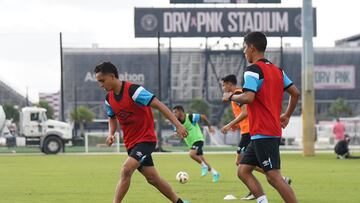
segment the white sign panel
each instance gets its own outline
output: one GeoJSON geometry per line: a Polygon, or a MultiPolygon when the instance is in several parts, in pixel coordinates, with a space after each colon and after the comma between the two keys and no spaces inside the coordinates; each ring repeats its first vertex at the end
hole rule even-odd
{"type": "MultiPolygon", "coordinates": [[[[301,37],[301,8],[135,8],[135,37],[157,37],[159,33],[161,37],[242,37],[248,33],[254,31],[259,31],[264,32],[267,36],[272,37],[282,36],[287,37],[301,37]]],[[[314,20],[313,24],[314,28],[314,36],[316,36],[316,8],[313,9],[314,20]]]]}
{"type": "Polygon", "coordinates": [[[322,65],[320,66],[315,66],[314,69],[314,79],[315,89],[354,89],[355,87],[355,67],[352,65],[322,65]]]}

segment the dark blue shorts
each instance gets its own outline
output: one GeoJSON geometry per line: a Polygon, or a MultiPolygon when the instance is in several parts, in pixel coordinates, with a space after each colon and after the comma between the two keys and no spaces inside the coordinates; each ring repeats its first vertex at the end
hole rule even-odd
{"type": "Polygon", "coordinates": [[[250,144],[248,146],[240,163],[241,164],[253,165],[258,166],[264,170],[266,172],[273,169],[280,169],[280,154],[279,152],[280,138],[262,138],[264,139],[259,139],[251,140],[250,144]]]}
{"type": "Polygon", "coordinates": [[[237,154],[243,154],[246,150],[247,146],[250,144],[251,138],[250,134],[249,133],[245,133],[241,135],[241,137],[240,141],[238,145],[237,152],[237,154]]]}
{"type": "Polygon", "coordinates": [[[154,166],[153,160],[151,154],[155,150],[156,144],[155,142],[141,142],[143,143],[138,143],[133,147],[131,149],[127,150],[128,156],[129,156],[137,160],[140,164],[140,165],[138,168],[139,172],[143,166],[154,166]]]}
{"type": "Polygon", "coordinates": [[[204,142],[202,141],[197,141],[192,145],[191,150],[196,150],[196,154],[199,155],[203,155],[203,148],[202,150],[204,142]]]}

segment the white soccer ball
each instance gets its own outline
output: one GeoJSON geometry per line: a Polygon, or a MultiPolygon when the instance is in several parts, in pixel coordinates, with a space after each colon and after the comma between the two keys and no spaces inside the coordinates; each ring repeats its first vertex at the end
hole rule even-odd
{"type": "Polygon", "coordinates": [[[178,172],[176,176],[176,180],[183,184],[186,184],[184,183],[188,182],[189,178],[189,175],[185,172],[181,171],[179,172],[178,172]]]}

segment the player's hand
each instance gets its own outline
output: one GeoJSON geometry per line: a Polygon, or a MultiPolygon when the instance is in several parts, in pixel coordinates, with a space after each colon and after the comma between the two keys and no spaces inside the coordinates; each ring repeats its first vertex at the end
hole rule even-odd
{"type": "Polygon", "coordinates": [[[221,128],[221,132],[224,134],[226,134],[231,128],[231,126],[229,125],[225,125],[225,126],[221,128]]]}
{"type": "Polygon", "coordinates": [[[109,135],[106,139],[106,144],[107,146],[111,146],[115,140],[115,136],[113,135],[109,135]]]}
{"type": "Polygon", "coordinates": [[[228,102],[230,97],[233,93],[231,92],[224,92],[223,94],[222,101],[224,102],[228,102]]]}
{"type": "Polygon", "coordinates": [[[211,126],[209,128],[209,132],[210,134],[214,134],[215,133],[215,129],[211,126]]]}
{"type": "Polygon", "coordinates": [[[283,113],[280,117],[280,119],[281,127],[284,128],[288,125],[290,118],[291,117],[284,114],[283,113]]]}
{"type": "Polygon", "coordinates": [[[178,126],[176,126],[176,131],[178,136],[183,139],[187,137],[188,135],[188,133],[184,126],[180,125],[178,126]]]}
{"type": "Polygon", "coordinates": [[[241,160],[241,156],[238,154],[237,153],[236,158],[235,164],[238,166],[239,165],[241,160]]]}

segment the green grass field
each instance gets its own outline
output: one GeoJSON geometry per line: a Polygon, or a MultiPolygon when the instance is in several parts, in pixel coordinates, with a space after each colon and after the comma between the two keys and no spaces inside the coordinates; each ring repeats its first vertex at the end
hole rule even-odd
{"type": "MultiPolygon", "coordinates": [[[[0,203],[83,203],[87,202],[94,203],[111,202],[115,186],[118,180],[120,167],[126,155],[59,155],[55,156],[37,155],[5,155],[0,157],[0,203]]],[[[336,160],[333,154],[318,154],[314,157],[304,157],[299,154],[282,154],[282,161],[283,174],[292,177],[293,181],[292,185],[300,203],[307,203],[338,203],[342,202],[351,203],[360,203],[360,160],[336,160]]],[[[239,198],[247,192],[246,187],[236,178],[236,168],[234,162],[234,154],[209,154],[205,157],[221,174],[220,182],[212,184],[210,175],[204,178],[200,178],[200,168],[186,155],[164,154],[153,154],[155,164],[162,177],[168,180],[178,194],[183,198],[195,203],[243,202],[240,200],[226,201],[222,198],[228,194],[232,194],[239,198]],[[188,172],[191,178],[187,184],[181,184],[175,181],[175,173],[182,170],[188,172]]],[[[133,177],[131,186],[124,202],[135,203],[151,203],[168,202],[160,193],[147,183],[140,173],[136,172],[133,177]]],[[[264,187],[270,202],[283,202],[275,190],[269,186],[264,177],[258,174],[260,180],[264,187]]]]}

